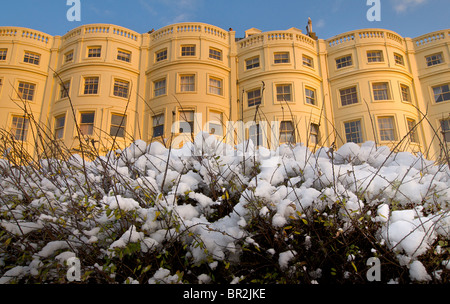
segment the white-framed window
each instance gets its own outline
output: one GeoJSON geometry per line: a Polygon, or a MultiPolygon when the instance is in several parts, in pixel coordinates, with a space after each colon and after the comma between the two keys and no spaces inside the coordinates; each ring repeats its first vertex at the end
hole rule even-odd
{"type": "Polygon", "coordinates": [[[280,124],[280,132],[279,143],[282,144],[294,144],[295,142],[295,130],[294,125],[292,121],[281,121],[280,124]]]}
{"type": "Polygon", "coordinates": [[[164,135],[165,116],[164,114],[159,114],[152,117],[153,125],[153,137],[159,137],[164,135]]]}
{"type": "Polygon", "coordinates": [[[363,142],[363,136],[362,131],[361,120],[356,120],[352,121],[349,121],[344,123],[346,139],[346,142],[361,143],[363,142]]]}
{"type": "Polygon", "coordinates": [[[223,114],[220,112],[214,111],[210,111],[209,114],[209,133],[215,135],[219,136],[223,136],[224,133],[223,128],[223,114]]]}
{"type": "Polygon", "coordinates": [[[156,58],[156,62],[158,62],[162,61],[167,60],[168,56],[167,57],[168,52],[167,54],[167,49],[165,49],[157,51],[155,56],[156,58]]]}
{"type": "Polygon", "coordinates": [[[378,50],[370,50],[372,51],[367,51],[367,59],[369,63],[378,62],[383,62],[384,60],[383,56],[383,52],[378,50]]]}
{"type": "Polygon", "coordinates": [[[288,101],[286,102],[291,102],[292,100],[292,85],[290,84],[277,84],[276,87],[276,100],[279,102],[288,101]]]}
{"type": "Polygon", "coordinates": [[[26,51],[24,57],[24,62],[27,63],[33,64],[35,65],[39,65],[40,61],[41,54],[40,56],[40,54],[26,51]]]}
{"type": "Polygon", "coordinates": [[[255,89],[247,92],[248,107],[257,106],[255,105],[260,105],[262,100],[261,91],[261,89],[255,89]]]}
{"type": "Polygon", "coordinates": [[[358,103],[359,102],[358,100],[357,87],[355,86],[347,88],[344,89],[341,89],[340,92],[341,105],[344,106],[358,103]]]}
{"type": "Polygon", "coordinates": [[[94,111],[90,111],[88,112],[81,112],[80,115],[80,120],[79,125],[80,133],[84,136],[88,136],[93,135],[94,127],[95,116],[95,112],[94,111]]]}
{"type": "Polygon", "coordinates": [[[288,63],[290,62],[290,57],[289,52],[278,52],[274,53],[274,62],[275,64],[288,63]]]}
{"type": "Polygon", "coordinates": [[[129,51],[121,49],[118,49],[117,58],[117,60],[123,61],[129,63],[131,62],[131,57],[132,53],[129,51]]]}
{"type": "Polygon", "coordinates": [[[35,94],[36,89],[36,85],[31,83],[25,82],[19,82],[18,91],[18,97],[26,101],[33,101],[35,94]]]}
{"type": "Polygon", "coordinates": [[[127,98],[128,98],[129,94],[129,92],[130,82],[118,79],[115,79],[114,82],[114,88],[113,95],[118,97],[127,98]]]}
{"type": "Polygon", "coordinates": [[[318,145],[320,140],[320,129],[318,124],[312,123],[310,125],[310,144],[314,145],[318,145]]]}
{"type": "Polygon", "coordinates": [[[8,50],[4,48],[0,49],[0,61],[5,61],[7,57],[7,52],[8,50]]]}
{"type": "Polygon", "coordinates": [[[15,140],[22,141],[26,141],[27,139],[28,132],[29,128],[29,119],[23,116],[12,116],[12,119],[11,132],[15,140]]]}
{"type": "Polygon", "coordinates": [[[349,66],[353,66],[352,57],[351,55],[346,55],[338,58],[336,58],[336,68],[339,69],[349,66]]]}
{"type": "Polygon", "coordinates": [[[180,92],[194,92],[195,90],[195,75],[193,74],[188,74],[186,75],[180,75],[180,92]]]}
{"type": "Polygon", "coordinates": [[[69,97],[70,93],[71,81],[69,80],[65,81],[60,85],[60,99],[66,98],[69,97]]]}
{"type": "Polygon", "coordinates": [[[450,84],[446,84],[444,85],[436,86],[431,89],[433,89],[434,99],[436,103],[440,103],[441,102],[450,100],[450,84]]]}
{"type": "Polygon", "coordinates": [[[122,114],[113,114],[111,115],[110,136],[115,137],[124,138],[126,134],[126,132],[127,116],[122,114]]]}
{"type": "Polygon", "coordinates": [[[84,80],[84,95],[94,95],[98,94],[99,84],[99,77],[85,77],[84,80]]]}
{"type": "Polygon", "coordinates": [[[407,125],[409,133],[410,141],[413,143],[417,143],[419,142],[418,137],[416,123],[415,119],[407,118],[407,125]]]}
{"type": "Polygon", "coordinates": [[[446,143],[450,143],[450,118],[448,118],[440,121],[441,129],[441,133],[443,134],[443,138],[446,143]]]}
{"type": "Polygon", "coordinates": [[[73,50],[68,52],[64,55],[64,63],[68,63],[73,62],[74,58],[74,52],[73,50]]]}
{"type": "Polygon", "coordinates": [[[411,97],[410,90],[409,86],[402,84],[400,86],[401,89],[402,101],[409,102],[411,102],[411,97]]]}
{"type": "Polygon", "coordinates": [[[101,50],[102,50],[101,46],[90,46],[92,47],[88,47],[88,58],[97,58],[101,57],[101,50]]]}
{"type": "Polygon", "coordinates": [[[55,139],[63,139],[64,137],[64,131],[65,127],[66,115],[64,114],[55,117],[55,124],[54,129],[55,139]]]}
{"type": "Polygon", "coordinates": [[[426,59],[427,66],[429,67],[443,63],[443,57],[442,53],[437,53],[425,57],[426,59]]]}
{"type": "Polygon", "coordinates": [[[374,100],[380,101],[381,100],[390,100],[389,85],[387,82],[381,82],[379,83],[373,83],[372,85],[374,100]]]}
{"type": "Polygon", "coordinates": [[[393,116],[385,116],[381,117],[378,117],[377,122],[378,120],[378,124],[380,139],[382,141],[395,141],[396,139],[396,134],[395,121],[393,116]]]}
{"type": "Polygon", "coordinates": [[[316,105],[316,90],[312,88],[308,87],[305,88],[306,103],[313,105],[316,105]]]}
{"type": "Polygon", "coordinates": [[[302,59],[303,66],[305,66],[313,68],[314,66],[314,62],[313,58],[306,55],[304,55],[303,54],[302,59]]]}
{"type": "Polygon", "coordinates": [[[161,79],[154,81],[154,97],[165,95],[167,91],[167,83],[166,78],[162,79],[161,79]]]}
{"type": "Polygon", "coordinates": [[[179,133],[193,133],[194,131],[194,113],[196,113],[192,110],[183,110],[179,111],[179,133]]]}
{"type": "Polygon", "coordinates": [[[253,143],[256,146],[260,146],[264,145],[263,140],[263,136],[262,129],[260,125],[261,124],[252,124],[249,128],[249,138],[253,143]]]}
{"type": "Polygon", "coordinates": [[[255,69],[253,68],[257,68],[261,65],[260,64],[259,56],[258,56],[245,60],[245,61],[246,70],[255,69]]]}
{"type": "Polygon", "coordinates": [[[209,93],[222,96],[223,94],[223,80],[218,78],[213,77],[209,77],[209,93]]]}
{"type": "Polygon", "coordinates": [[[401,65],[404,66],[404,57],[401,55],[397,53],[394,53],[394,56],[395,62],[397,65],[401,65]]]}
{"type": "Polygon", "coordinates": [[[222,61],[223,56],[222,53],[223,53],[222,50],[221,50],[214,48],[209,48],[209,58],[217,60],[222,61]]]}
{"type": "Polygon", "coordinates": [[[190,57],[191,56],[195,56],[196,54],[196,46],[194,45],[183,45],[181,48],[181,56],[185,57],[186,56],[190,57]]]}

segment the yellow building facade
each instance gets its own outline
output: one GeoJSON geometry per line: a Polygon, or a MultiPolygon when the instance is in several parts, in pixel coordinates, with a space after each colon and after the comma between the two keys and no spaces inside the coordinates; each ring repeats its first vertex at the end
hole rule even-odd
{"type": "Polygon", "coordinates": [[[124,147],[137,138],[149,142],[156,140],[181,145],[201,131],[212,133],[230,143],[238,143],[244,139],[251,139],[255,144],[271,148],[281,143],[303,143],[313,149],[322,146],[341,146],[347,142],[362,143],[369,140],[398,149],[424,153],[431,158],[437,158],[450,141],[450,30],[437,31],[417,38],[405,38],[392,31],[379,29],[356,30],[323,40],[294,28],[282,31],[263,32],[254,28],[247,30],[244,38],[238,38],[232,29],[226,30],[203,23],[178,23],[142,34],[119,26],[104,24],[85,25],[74,29],[63,36],[52,36],[26,28],[0,27],[0,127],[31,151],[35,151],[38,129],[51,133],[51,137],[76,152],[82,140],[90,139],[101,154],[115,147],[124,147]]]}

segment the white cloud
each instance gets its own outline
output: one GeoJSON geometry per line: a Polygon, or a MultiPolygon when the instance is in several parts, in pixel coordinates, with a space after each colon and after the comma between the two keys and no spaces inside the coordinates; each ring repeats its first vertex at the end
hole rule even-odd
{"type": "Polygon", "coordinates": [[[314,26],[319,29],[324,28],[326,24],[325,20],[323,19],[319,19],[314,26]]]}
{"type": "Polygon", "coordinates": [[[425,3],[429,1],[430,0],[393,0],[393,3],[394,9],[397,13],[401,13],[405,12],[409,9],[413,8],[417,6],[425,3]]]}
{"type": "Polygon", "coordinates": [[[139,0],[139,2],[143,8],[149,13],[154,16],[160,16],[160,20],[165,23],[169,24],[187,21],[191,19],[195,18],[196,13],[197,9],[201,6],[201,0],[139,0]]]}

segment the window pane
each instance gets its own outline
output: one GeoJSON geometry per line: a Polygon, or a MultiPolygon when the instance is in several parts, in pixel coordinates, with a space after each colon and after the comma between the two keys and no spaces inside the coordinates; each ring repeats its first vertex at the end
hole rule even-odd
{"type": "Polygon", "coordinates": [[[218,60],[222,60],[222,51],[217,49],[214,49],[210,48],[209,51],[209,58],[215,59],[218,60]]]}
{"type": "Polygon", "coordinates": [[[261,104],[261,90],[259,89],[255,90],[254,90],[247,92],[248,102],[248,107],[249,107],[261,104]]]}
{"type": "Polygon", "coordinates": [[[70,85],[71,81],[70,80],[65,82],[61,85],[60,98],[62,99],[68,97],[70,92],[70,85]]]}
{"type": "Polygon", "coordinates": [[[303,59],[303,64],[304,66],[313,67],[314,65],[313,59],[310,57],[304,55],[302,59],[303,59]]]}
{"type": "Polygon", "coordinates": [[[380,135],[380,139],[383,141],[392,141],[396,140],[395,129],[394,122],[394,118],[392,117],[382,117],[378,118],[378,123],[380,135]]]}
{"type": "Polygon", "coordinates": [[[280,141],[279,139],[280,144],[287,143],[295,143],[295,130],[292,121],[282,121],[280,124],[280,141]]]}
{"type": "Polygon", "coordinates": [[[34,65],[39,65],[40,59],[40,55],[35,53],[27,52],[26,51],[24,58],[24,62],[27,63],[36,64],[34,65]]]}
{"type": "Polygon", "coordinates": [[[88,50],[88,58],[96,58],[101,57],[101,47],[89,47],[88,50]]]}
{"type": "Polygon", "coordinates": [[[124,98],[128,98],[129,88],[129,82],[125,81],[117,80],[115,80],[114,87],[114,96],[122,97],[124,98]]]}
{"type": "Polygon", "coordinates": [[[167,59],[167,49],[160,51],[156,53],[156,62],[162,61],[167,59]]]}
{"type": "Polygon", "coordinates": [[[368,51],[367,54],[368,62],[382,62],[383,60],[383,55],[381,51],[368,51]]]}
{"type": "Polygon", "coordinates": [[[209,133],[212,134],[220,136],[224,135],[223,134],[223,117],[222,113],[218,112],[211,111],[209,114],[209,133]]]}
{"type": "Polygon", "coordinates": [[[249,137],[255,146],[258,146],[263,145],[263,141],[262,132],[261,128],[259,124],[255,125],[250,126],[249,131],[249,137]]]}
{"type": "Polygon", "coordinates": [[[387,83],[375,83],[371,86],[373,87],[373,91],[374,99],[377,100],[389,100],[388,85],[387,83]]]}
{"type": "Polygon", "coordinates": [[[444,139],[445,142],[449,143],[450,141],[450,119],[444,119],[446,120],[441,120],[441,131],[443,135],[444,139]]]}
{"type": "Polygon", "coordinates": [[[194,111],[180,111],[180,128],[179,133],[192,133],[194,130],[194,111]]]}
{"type": "Polygon", "coordinates": [[[416,121],[412,119],[407,119],[408,131],[412,131],[410,133],[410,141],[414,143],[418,143],[418,138],[417,134],[416,121]]]}
{"type": "Polygon", "coordinates": [[[289,84],[287,85],[278,85],[276,86],[277,96],[277,101],[292,101],[291,92],[291,85],[289,84]]]}
{"type": "Polygon", "coordinates": [[[342,106],[358,103],[358,100],[356,87],[351,87],[353,88],[349,88],[340,90],[340,93],[342,106]]]}
{"type": "Polygon", "coordinates": [[[35,90],[35,85],[30,83],[19,82],[18,94],[19,98],[20,98],[27,101],[33,101],[35,90]]]}
{"type": "Polygon", "coordinates": [[[195,76],[193,75],[186,75],[180,77],[180,82],[181,86],[180,87],[181,92],[191,92],[195,91],[195,76]]]}
{"type": "Polygon", "coordinates": [[[82,135],[92,135],[93,133],[94,122],[95,116],[95,112],[88,112],[86,113],[82,113],[81,116],[80,127],[80,131],[82,135]]]}
{"type": "Polygon", "coordinates": [[[153,116],[152,121],[153,119],[153,137],[156,137],[163,136],[164,132],[164,118],[165,118],[164,114],[160,114],[160,115],[153,116]]]}
{"type": "Polygon", "coordinates": [[[112,114],[111,118],[111,122],[110,135],[113,136],[121,137],[125,137],[125,128],[127,120],[127,117],[122,115],[112,114]]]}
{"type": "Polygon", "coordinates": [[[346,55],[348,56],[341,57],[336,59],[336,63],[337,69],[343,68],[344,67],[351,66],[352,64],[352,59],[351,55],[346,55]]]}
{"type": "Polygon", "coordinates": [[[190,45],[188,46],[182,46],[182,50],[181,55],[184,56],[195,56],[195,49],[196,49],[195,45],[190,45]]]}
{"type": "Polygon", "coordinates": [[[408,102],[412,101],[411,100],[410,96],[410,92],[409,87],[405,85],[401,85],[402,100],[408,102]]]}
{"type": "Polygon", "coordinates": [[[315,145],[319,144],[319,125],[315,124],[312,123],[310,126],[310,143],[315,145]]]}
{"type": "Polygon", "coordinates": [[[282,53],[275,53],[274,56],[274,62],[275,64],[284,63],[289,63],[289,54],[288,52],[284,52],[282,53]]]}
{"type": "Polygon", "coordinates": [[[347,122],[343,125],[345,125],[345,129],[346,137],[347,142],[362,143],[362,138],[361,121],[359,120],[357,121],[347,122]]]}
{"type": "Polygon", "coordinates": [[[435,87],[433,89],[435,100],[435,102],[442,102],[448,100],[450,100],[450,85],[446,84],[448,85],[446,85],[435,87]]]}
{"type": "Polygon", "coordinates": [[[0,49],[0,61],[2,61],[6,60],[7,54],[7,49],[0,49]]]}
{"type": "Polygon", "coordinates": [[[28,132],[29,125],[29,121],[27,118],[18,116],[13,116],[12,121],[11,131],[16,141],[17,140],[22,141],[26,141],[28,132]]]}
{"type": "Polygon", "coordinates": [[[154,84],[154,95],[155,97],[163,95],[167,94],[166,93],[166,79],[161,79],[163,80],[156,81],[154,84]]]}
{"type": "Polygon", "coordinates": [[[58,117],[57,117],[55,121],[55,138],[58,139],[62,139],[64,136],[65,118],[65,115],[63,115],[58,117]]]}
{"type": "Polygon", "coordinates": [[[87,77],[89,78],[85,78],[85,83],[84,94],[87,95],[93,95],[98,94],[98,90],[99,78],[97,77],[87,77]]]}
{"type": "Polygon", "coordinates": [[[214,78],[210,78],[209,81],[209,91],[211,94],[222,95],[222,80],[214,78]]]}
{"type": "Polygon", "coordinates": [[[404,60],[402,55],[398,54],[395,53],[394,55],[395,59],[395,63],[399,65],[404,65],[404,60]]]}
{"type": "Polygon", "coordinates": [[[123,50],[118,50],[117,59],[125,62],[130,62],[131,60],[131,52],[123,50]]]}
{"type": "Polygon", "coordinates": [[[431,66],[439,64],[443,62],[442,53],[437,53],[439,54],[434,54],[426,57],[427,66],[431,66]]]}
{"type": "Polygon", "coordinates": [[[315,90],[306,88],[305,91],[306,98],[306,102],[309,104],[315,105],[316,103],[315,90]]]}
{"type": "Polygon", "coordinates": [[[259,67],[260,65],[259,61],[259,57],[254,57],[256,58],[249,59],[245,61],[246,65],[246,68],[247,70],[259,67]]]}

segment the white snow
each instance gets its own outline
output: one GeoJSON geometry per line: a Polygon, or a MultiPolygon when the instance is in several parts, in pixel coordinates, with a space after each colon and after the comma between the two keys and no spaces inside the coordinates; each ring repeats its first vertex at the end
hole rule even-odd
{"type": "Polygon", "coordinates": [[[288,267],[289,261],[293,259],[297,253],[297,252],[293,250],[288,250],[290,251],[286,251],[279,254],[279,264],[281,268],[281,269],[285,269],[288,267]]]}
{"type": "MultiPolygon", "coordinates": [[[[100,251],[113,259],[116,252],[131,244],[140,244],[141,252],[150,254],[176,239],[182,242],[193,265],[205,263],[214,269],[224,260],[239,263],[243,245],[259,247],[250,231],[253,217],[257,216],[278,232],[293,221],[314,219],[314,215],[337,205],[336,216],[345,223],[343,231],[351,225],[353,220],[369,217],[372,225],[378,225],[377,241],[395,253],[399,263],[409,268],[411,280],[427,282],[432,278],[418,258],[430,252],[437,240],[450,240],[450,169],[427,160],[421,154],[415,155],[406,152],[392,153],[388,147],[377,147],[372,141],[359,145],[348,143],[332,154],[326,146],[313,153],[301,144],[291,147],[284,145],[271,150],[266,148],[256,149],[251,142],[231,146],[223,144],[213,136],[201,132],[193,144],[187,144],[181,149],[168,149],[158,142],[148,144],[138,140],[122,151],[116,151],[92,162],[85,162],[88,181],[98,192],[96,198],[88,197],[81,157],[75,154],[60,169],[67,175],[58,178],[43,171],[41,175],[33,173],[26,181],[20,179],[20,188],[11,177],[0,177],[1,201],[14,197],[16,201],[23,199],[25,192],[33,197],[28,207],[42,212],[33,217],[24,206],[1,204],[0,211],[10,216],[2,218],[0,224],[7,233],[22,237],[64,224],[67,234],[60,239],[35,241],[32,245],[36,252],[26,266],[15,265],[1,276],[0,282],[10,282],[13,278],[38,273],[47,258],[62,264],[69,258],[76,256],[78,247],[103,246],[100,251]],[[84,221],[77,223],[73,221],[81,214],[72,214],[78,204],[86,210],[84,221]],[[220,207],[228,207],[229,212],[213,220],[209,217],[220,207]],[[114,184],[108,189],[102,189],[105,175],[110,176],[114,184]],[[107,159],[110,165],[106,169],[101,166],[107,159]]],[[[148,283],[180,283],[179,276],[162,267],[152,275],[148,283]]],[[[271,256],[278,257],[280,269],[286,269],[297,253],[294,249],[278,252],[272,248],[264,250],[271,256]]],[[[308,250],[312,245],[312,236],[304,235],[305,240],[302,245],[308,250]]],[[[206,273],[197,277],[199,283],[208,283],[212,279],[206,273]]],[[[448,258],[441,263],[441,270],[449,268],[448,258]]],[[[244,277],[235,277],[231,283],[238,283],[244,277]]],[[[446,251],[441,248],[435,255],[442,255],[446,251]]],[[[135,283],[135,278],[129,277],[126,282],[135,283]]],[[[53,160],[48,160],[43,167],[49,167],[53,160]]],[[[349,255],[349,260],[358,259],[357,255],[349,255]]],[[[0,161],[1,168],[6,168],[5,161],[0,161]]]]}
{"type": "Polygon", "coordinates": [[[416,260],[415,261],[411,263],[409,267],[411,269],[409,270],[411,279],[415,281],[429,281],[433,278],[427,273],[426,269],[423,264],[420,261],[416,260]]]}

